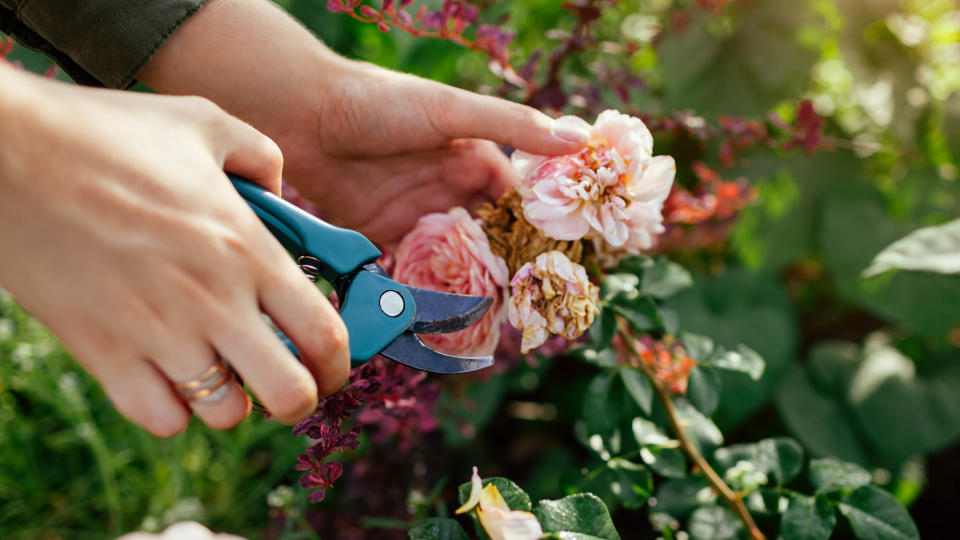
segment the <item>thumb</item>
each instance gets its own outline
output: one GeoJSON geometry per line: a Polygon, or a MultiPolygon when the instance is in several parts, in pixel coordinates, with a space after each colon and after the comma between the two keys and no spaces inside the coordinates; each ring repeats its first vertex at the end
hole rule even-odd
{"type": "Polygon", "coordinates": [[[577,151],[585,145],[589,137],[589,124],[578,118],[570,117],[554,120],[534,108],[494,97],[481,95],[452,87],[450,93],[444,97],[445,105],[436,113],[435,124],[440,131],[449,138],[476,138],[489,140],[534,154],[547,155],[569,154],[577,151]]]}

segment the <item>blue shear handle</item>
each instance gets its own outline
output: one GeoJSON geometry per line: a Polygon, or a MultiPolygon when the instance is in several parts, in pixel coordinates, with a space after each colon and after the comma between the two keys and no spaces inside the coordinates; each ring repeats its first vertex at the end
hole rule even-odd
{"type": "MultiPolygon", "coordinates": [[[[328,224],[256,185],[234,176],[229,176],[236,189],[280,242],[296,257],[312,256],[321,262],[320,275],[329,282],[358,270],[365,264],[375,261],[382,254],[366,237],[355,231],[339,228],[328,224]]],[[[406,287],[386,277],[372,272],[361,271],[352,279],[344,298],[340,299],[340,315],[348,330],[352,365],[356,367],[381,351],[409,327],[415,316],[415,301],[406,287]],[[403,299],[403,310],[392,316],[386,315],[380,307],[380,298],[390,290],[403,299]]],[[[299,357],[298,348],[281,332],[279,336],[295,356],[299,357]]]]}
{"type": "Polygon", "coordinates": [[[296,257],[309,256],[316,258],[323,264],[318,270],[321,276],[329,282],[358,269],[363,265],[374,261],[381,256],[380,250],[364,236],[358,232],[333,226],[287,202],[259,186],[231,175],[230,179],[236,189],[280,242],[296,257]]]}

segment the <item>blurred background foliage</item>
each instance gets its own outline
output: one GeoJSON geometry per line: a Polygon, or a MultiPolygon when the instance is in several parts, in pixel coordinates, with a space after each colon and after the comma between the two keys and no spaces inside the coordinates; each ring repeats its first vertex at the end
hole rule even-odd
{"type": "MultiPolygon", "coordinates": [[[[690,109],[708,122],[726,114],[761,119],[773,110],[788,118],[800,99],[811,99],[835,148],[810,155],[755,148],[724,176],[747,178],[759,196],[743,213],[724,244],[677,257],[697,274],[694,286],[668,301],[688,330],[710,336],[724,346],[749,345],[766,359],[767,371],[759,383],[728,376],[716,418],[730,443],[786,434],[799,440],[810,457],[833,456],[859,463],[909,507],[923,536],[942,536],[960,484],[960,278],[902,271],[865,280],[859,275],[878,251],[911,230],[960,216],[957,158],[960,144],[960,12],[952,0],[777,0],[738,2],[714,12],[691,1],[618,2],[604,11],[600,28],[607,43],[565,65],[564,85],[594,78],[603,66],[623,64],[617,36],[643,44],[628,65],[644,88],[630,91],[630,106],[656,115],[690,109]],[[678,11],[687,19],[675,25],[678,11]]],[[[170,440],[156,440],[118,416],[91,378],[81,371],[53,339],[6,296],[0,302],[0,536],[12,538],[103,538],[136,528],[155,529],[186,517],[248,537],[314,538],[310,528],[339,531],[330,538],[363,537],[362,527],[403,527],[411,517],[431,514],[476,463],[484,474],[509,476],[536,498],[557,496],[578,486],[589,460],[568,429],[579,417],[586,379],[573,359],[544,360],[446,394],[441,400],[443,429],[405,459],[392,462],[390,447],[361,447],[390,466],[380,485],[342,486],[320,505],[307,509],[292,466],[307,442],[291,437],[286,427],[255,416],[229,432],[212,432],[197,424],[170,440]]],[[[342,54],[474,90],[490,92],[500,86],[482,54],[466,51],[451,43],[389,32],[328,12],[322,0],[285,0],[277,2],[342,54]]],[[[550,49],[555,33],[567,31],[572,20],[557,0],[496,2],[487,15],[510,15],[505,25],[516,31],[515,51],[550,49]]],[[[10,58],[41,74],[50,66],[48,60],[17,47],[10,58]]],[[[615,515],[620,531],[650,531],[644,517],[622,511],[615,515]]],[[[584,112],[575,99],[565,112],[584,112]]],[[[378,538],[387,529],[366,529],[369,536],[378,538]]],[[[684,150],[658,146],[658,154],[684,150]]]]}

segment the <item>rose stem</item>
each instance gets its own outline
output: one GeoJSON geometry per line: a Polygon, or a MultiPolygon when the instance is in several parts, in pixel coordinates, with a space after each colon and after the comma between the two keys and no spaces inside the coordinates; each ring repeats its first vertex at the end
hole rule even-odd
{"type": "Polygon", "coordinates": [[[746,526],[751,537],[755,540],[765,540],[765,536],[758,528],[743,501],[741,495],[732,490],[723,480],[700,453],[687,436],[678,416],[669,392],[656,378],[654,374],[642,360],[629,331],[624,328],[625,324],[622,320],[618,320],[618,332],[632,355],[636,357],[639,370],[644,373],[651,382],[658,397],[664,406],[668,418],[672,428],[675,431],[681,447],[694,464],[701,470],[714,490],[722,497],[743,522],[746,526]]]}

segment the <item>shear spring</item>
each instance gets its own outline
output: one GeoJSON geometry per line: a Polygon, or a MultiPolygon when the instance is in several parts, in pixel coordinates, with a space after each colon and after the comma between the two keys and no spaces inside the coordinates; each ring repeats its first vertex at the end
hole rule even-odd
{"type": "Polygon", "coordinates": [[[311,281],[317,281],[321,273],[324,264],[317,258],[310,256],[300,256],[298,259],[298,265],[311,281]]]}

